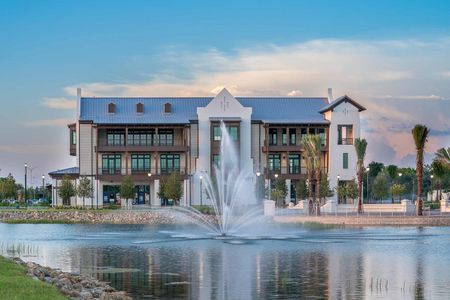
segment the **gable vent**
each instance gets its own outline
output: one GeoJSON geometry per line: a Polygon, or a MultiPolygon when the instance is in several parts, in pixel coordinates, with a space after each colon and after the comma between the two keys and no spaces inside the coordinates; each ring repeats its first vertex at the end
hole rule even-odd
{"type": "Polygon", "coordinates": [[[108,106],[108,113],[113,114],[116,112],[116,105],[113,103],[109,103],[108,106]]]}
{"type": "Polygon", "coordinates": [[[168,114],[172,113],[172,107],[171,103],[168,102],[164,104],[164,113],[168,114]]]}
{"type": "Polygon", "coordinates": [[[136,106],[136,113],[141,114],[144,112],[144,107],[143,103],[137,103],[136,106]]]}

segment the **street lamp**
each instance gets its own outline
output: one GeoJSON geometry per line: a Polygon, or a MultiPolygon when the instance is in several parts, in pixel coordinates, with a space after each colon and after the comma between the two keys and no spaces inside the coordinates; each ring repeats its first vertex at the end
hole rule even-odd
{"type": "Polygon", "coordinates": [[[202,188],[202,184],[203,176],[201,175],[199,176],[200,182],[200,206],[202,206],[202,195],[203,193],[202,188]]]}
{"type": "Polygon", "coordinates": [[[366,190],[366,195],[367,201],[369,204],[369,174],[370,168],[368,167],[366,167],[366,175],[367,179],[366,190]]]}
{"type": "Polygon", "coordinates": [[[430,176],[430,181],[431,197],[431,201],[433,201],[433,180],[434,176],[432,173],[430,176]]]}
{"type": "Polygon", "coordinates": [[[149,172],[147,175],[149,179],[149,191],[148,189],[149,193],[149,205],[151,208],[151,198],[150,189],[151,181],[150,179],[152,175],[153,174],[149,172]]]}
{"type": "MultiPolygon", "coordinates": [[[[337,175],[337,188],[339,188],[340,180],[341,176],[340,178],[340,175],[337,175]]],[[[337,195],[338,202],[339,204],[339,195],[337,195]]]]}
{"type": "Polygon", "coordinates": [[[45,175],[42,175],[42,190],[43,198],[45,198],[45,175]]]}
{"type": "Polygon", "coordinates": [[[25,178],[24,187],[24,197],[26,208],[27,206],[27,167],[28,167],[27,163],[24,164],[25,172],[25,176],[24,180],[25,178]]]}
{"type": "Polygon", "coordinates": [[[278,178],[279,175],[277,173],[273,176],[276,178],[278,178]]]}
{"type": "Polygon", "coordinates": [[[258,177],[262,174],[258,171],[256,173],[257,178],[258,177]]]}

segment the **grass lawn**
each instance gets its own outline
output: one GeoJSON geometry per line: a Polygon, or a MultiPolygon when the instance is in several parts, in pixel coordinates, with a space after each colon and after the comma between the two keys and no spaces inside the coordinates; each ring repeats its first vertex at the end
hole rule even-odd
{"type": "Polygon", "coordinates": [[[39,300],[68,299],[60,294],[56,288],[44,282],[34,280],[26,275],[25,268],[0,256],[0,299],[16,300],[28,299],[39,300]]]}

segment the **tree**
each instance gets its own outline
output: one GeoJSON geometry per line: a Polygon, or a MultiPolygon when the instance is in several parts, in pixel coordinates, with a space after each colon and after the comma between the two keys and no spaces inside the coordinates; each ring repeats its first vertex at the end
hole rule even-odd
{"type": "MultiPolygon", "coordinates": [[[[91,197],[92,200],[93,190],[93,186],[90,179],[87,177],[83,177],[79,180],[79,184],[77,190],[77,195],[83,199],[83,207],[85,207],[85,198],[87,197],[91,197]]],[[[93,202],[91,206],[93,209],[93,202]]]]}
{"type": "Polygon", "coordinates": [[[343,184],[338,186],[335,188],[339,199],[345,199],[347,194],[346,187],[346,186],[347,185],[343,184]]]}
{"type": "Polygon", "coordinates": [[[401,184],[395,184],[391,186],[390,191],[390,193],[394,196],[392,197],[398,196],[399,198],[399,200],[401,200],[401,196],[405,193],[405,186],[401,184]]]}
{"type": "Polygon", "coordinates": [[[14,178],[11,173],[8,176],[4,178],[0,178],[0,199],[15,199],[17,191],[16,187],[16,183],[14,178]]]}
{"type": "Polygon", "coordinates": [[[296,182],[295,189],[296,200],[298,201],[303,200],[307,197],[308,193],[308,188],[306,182],[307,181],[303,178],[296,182]]]}
{"type": "Polygon", "coordinates": [[[354,203],[354,199],[355,199],[358,197],[359,193],[358,184],[354,181],[356,180],[351,180],[346,183],[346,196],[351,199],[352,199],[352,203],[354,203]]]}
{"type": "Polygon", "coordinates": [[[368,166],[369,168],[369,177],[374,178],[378,175],[378,173],[382,171],[384,168],[384,164],[379,162],[372,161],[368,166]]]}
{"type": "Polygon", "coordinates": [[[356,138],[354,144],[357,156],[357,167],[358,189],[358,213],[362,213],[363,212],[362,205],[362,192],[363,178],[365,171],[364,163],[364,159],[366,154],[367,145],[367,141],[364,139],[356,138]]]}
{"type": "Polygon", "coordinates": [[[385,168],[387,173],[391,179],[392,180],[393,180],[397,177],[398,173],[398,167],[394,165],[389,165],[385,168]]]}
{"type": "Polygon", "coordinates": [[[63,201],[63,205],[70,205],[70,198],[75,196],[76,194],[76,189],[73,184],[69,176],[65,175],[62,180],[61,186],[59,188],[59,195],[62,199],[63,201]]]}
{"type": "Polygon", "coordinates": [[[183,189],[180,178],[178,172],[173,172],[168,178],[165,184],[163,192],[164,192],[165,199],[173,199],[177,205],[178,203],[179,205],[179,201],[183,195],[183,189]]]}
{"type": "Polygon", "coordinates": [[[287,194],[287,187],[285,182],[286,181],[280,178],[277,178],[274,183],[274,188],[271,189],[271,198],[275,200],[277,204],[277,206],[282,207],[284,202],[284,200],[287,194]]]}
{"type": "Polygon", "coordinates": [[[125,176],[122,182],[120,189],[120,195],[122,199],[126,199],[127,209],[129,206],[129,199],[133,199],[135,195],[135,188],[133,180],[131,176],[132,175],[129,175],[125,176]]]}
{"type": "Polygon", "coordinates": [[[325,199],[327,197],[332,197],[334,194],[330,187],[330,183],[328,177],[326,176],[322,176],[320,186],[320,197],[321,199],[325,199]]]}
{"type": "Polygon", "coordinates": [[[435,159],[432,163],[431,167],[433,175],[436,177],[437,183],[436,189],[437,191],[436,195],[437,201],[442,198],[442,195],[439,196],[439,192],[442,193],[441,188],[442,190],[442,182],[447,175],[450,171],[450,164],[448,168],[441,160],[435,159]]]}
{"type": "Polygon", "coordinates": [[[423,213],[422,190],[423,170],[423,166],[424,152],[425,146],[429,132],[429,129],[425,125],[417,124],[412,130],[412,134],[416,148],[417,155],[416,158],[416,167],[417,189],[417,215],[422,217],[423,213]]]}
{"type": "Polygon", "coordinates": [[[302,143],[304,150],[304,156],[306,164],[307,175],[308,189],[308,210],[309,214],[312,214],[313,210],[313,199],[312,188],[311,188],[313,176],[312,177],[313,167],[313,149],[311,149],[311,145],[308,141],[309,135],[303,137],[302,143]]]}
{"type": "Polygon", "coordinates": [[[373,195],[375,199],[381,199],[381,200],[387,195],[388,191],[388,186],[387,177],[385,173],[384,172],[380,172],[376,177],[372,185],[372,195],[373,195]]]}
{"type": "Polygon", "coordinates": [[[450,167],[450,147],[448,148],[443,148],[439,149],[436,153],[436,159],[440,161],[442,163],[448,167],[450,167]]]}
{"type": "Polygon", "coordinates": [[[306,142],[307,142],[310,154],[311,155],[313,164],[312,165],[316,184],[315,199],[315,204],[316,214],[320,216],[320,193],[321,171],[322,147],[322,140],[320,135],[311,135],[307,136],[306,142]]]}

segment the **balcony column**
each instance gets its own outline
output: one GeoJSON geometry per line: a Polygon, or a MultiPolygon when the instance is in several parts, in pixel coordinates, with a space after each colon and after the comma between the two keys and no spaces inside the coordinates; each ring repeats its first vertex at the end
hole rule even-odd
{"type": "Polygon", "coordinates": [[[159,169],[159,153],[157,152],[155,152],[155,174],[160,174],[159,169]]]}
{"type": "Polygon", "coordinates": [[[289,155],[289,151],[287,151],[285,155],[286,155],[286,174],[290,174],[290,164],[289,155]]]}
{"type": "MultiPolygon", "coordinates": [[[[129,174],[128,159],[129,155],[127,150],[125,153],[125,169],[126,167],[125,174],[127,175],[129,174]]],[[[128,126],[126,126],[125,131],[124,145],[128,145],[128,126]]]]}
{"type": "Polygon", "coordinates": [[[160,145],[159,140],[159,129],[157,126],[155,129],[155,134],[156,142],[156,144],[154,139],[154,146],[158,146],[160,145]]]}

